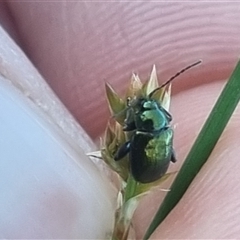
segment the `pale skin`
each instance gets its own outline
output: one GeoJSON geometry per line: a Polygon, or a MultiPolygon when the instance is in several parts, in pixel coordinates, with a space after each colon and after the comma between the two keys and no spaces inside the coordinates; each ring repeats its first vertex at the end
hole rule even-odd
{"type": "MultiPolygon", "coordinates": [[[[240,24],[240,3],[234,3],[150,3],[146,4],[136,3],[114,3],[48,2],[13,2],[8,4],[1,3],[1,9],[4,13],[1,18],[1,23],[26,53],[58,96],[67,107],[90,136],[95,140],[103,133],[108,115],[104,92],[104,82],[108,81],[116,89],[123,90],[132,72],[137,70],[143,78],[147,77],[152,65],[156,64],[160,81],[164,81],[183,68],[199,59],[203,59],[203,64],[180,76],[173,85],[174,94],[172,98],[171,112],[175,126],[175,135],[174,146],[178,161],[170,170],[178,170],[222,88],[234,67],[239,56],[240,24]]],[[[209,159],[177,206],[153,235],[153,239],[200,239],[239,238],[240,234],[239,223],[240,219],[239,200],[240,196],[239,181],[239,138],[240,132],[239,123],[240,113],[238,108],[222,137],[209,159]]],[[[137,237],[141,239],[152,216],[158,207],[162,194],[158,191],[144,199],[136,213],[134,221],[137,237]]]]}

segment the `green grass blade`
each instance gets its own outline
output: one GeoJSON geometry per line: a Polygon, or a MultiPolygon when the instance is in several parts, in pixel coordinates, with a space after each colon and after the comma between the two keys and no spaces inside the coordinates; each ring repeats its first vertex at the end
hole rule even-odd
{"type": "Polygon", "coordinates": [[[240,99],[240,61],[239,61],[229,80],[225,86],[221,94],[211,112],[186,159],[176,178],[171,187],[171,191],[167,195],[161,205],[146,233],[143,239],[147,240],[154,231],[176,205],[182,197],[194,178],[200,170],[203,165],[207,160],[217,142],[228,122],[240,99]]]}

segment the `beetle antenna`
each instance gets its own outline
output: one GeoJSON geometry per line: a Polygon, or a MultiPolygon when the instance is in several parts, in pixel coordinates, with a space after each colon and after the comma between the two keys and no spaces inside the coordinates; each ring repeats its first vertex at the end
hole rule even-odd
{"type": "Polygon", "coordinates": [[[180,71],[178,72],[168,80],[159,87],[152,91],[149,95],[150,98],[155,92],[169,84],[171,82],[180,75],[191,68],[195,66],[200,64],[202,61],[203,60],[198,60],[198,61],[186,67],[180,71]]]}
{"type": "Polygon", "coordinates": [[[186,71],[195,66],[201,63],[203,61],[201,60],[198,61],[186,67],[177,73],[173,76],[167,81],[160,86],[159,88],[162,88],[167,85],[171,82],[177,77],[186,71]]]}

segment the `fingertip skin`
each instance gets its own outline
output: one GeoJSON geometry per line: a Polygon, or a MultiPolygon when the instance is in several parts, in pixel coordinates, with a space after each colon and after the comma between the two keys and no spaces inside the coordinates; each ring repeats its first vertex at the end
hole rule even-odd
{"type": "Polygon", "coordinates": [[[48,2],[25,2],[9,1],[8,6],[14,19],[21,41],[21,46],[63,102],[88,133],[94,138],[103,132],[109,115],[105,100],[104,87],[104,82],[108,81],[120,92],[124,90],[132,72],[139,73],[142,79],[147,79],[152,65],[156,64],[160,82],[164,82],[181,69],[202,58],[203,64],[185,73],[176,80],[173,87],[174,93],[205,83],[221,79],[227,78],[231,72],[239,56],[240,26],[240,11],[238,2],[221,3],[205,2],[150,2],[146,3],[136,2],[95,3],[91,2],[48,2]]]}
{"type": "MultiPolygon", "coordinates": [[[[238,182],[239,168],[237,167],[239,162],[238,151],[240,142],[239,137],[240,132],[239,125],[240,113],[239,108],[237,108],[225,130],[207,162],[203,167],[194,180],[181,200],[164,221],[156,230],[153,234],[150,239],[237,239],[240,234],[239,225],[239,200],[240,192],[238,186],[238,182]]],[[[190,149],[210,111],[226,81],[223,81],[205,85],[188,90],[173,97],[171,111],[173,118],[173,124],[176,124],[175,133],[174,144],[178,159],[177,163],[172,165],[170,171],[178,171],[182,163],[190,149]]],[[[136,216],[137,236],[140,240],[145,232],[152,218],[159,206],[161,200],[164,196],[163,192],[157,191],[150,196],[146,197],[143,202],[141,208],[137,210],[136,216]],[[153,206],[146,211],[142,211],[149,205],[153,206]]],[[[169,182],[160,188],[170,188],[171,183],[169,182]]]]}

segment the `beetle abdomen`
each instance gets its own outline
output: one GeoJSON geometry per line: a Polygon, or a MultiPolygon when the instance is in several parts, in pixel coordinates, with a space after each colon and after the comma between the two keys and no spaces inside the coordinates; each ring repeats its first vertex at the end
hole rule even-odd
{"type": "Polygon", "coordinates": [[[131,145],[130,156],[130,161],[131,171],[134,178],[141,183],[145,183],[152,182],[158,179],[165,174],[168,168],[169,164],[171,160],[172,152],[172,148],[173,130],[169,128],[169,129],[165,130],[160,133],[154,133],[136,132],[133,138],[131,145]]]}

